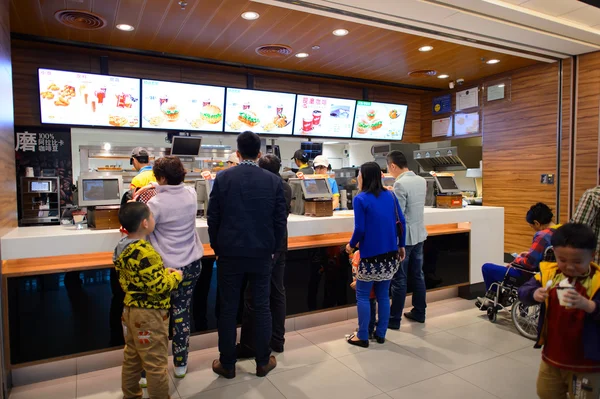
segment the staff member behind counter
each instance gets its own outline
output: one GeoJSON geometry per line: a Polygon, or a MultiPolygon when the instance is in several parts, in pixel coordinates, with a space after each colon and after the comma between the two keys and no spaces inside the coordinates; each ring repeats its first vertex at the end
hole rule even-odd
{"type": "Polygon", "coordinates": [[[132,180],[130,188],[134,191],[156,181],[153,171],[153,169],[149,161],[149,154],[148,150],[142,147],[137,147],[133,149],[130,160],[130,165],[134,166],[135,170],[139,172],[132,180]]]}
{"type": "MultiPolygon", "coordinates": [[[[313,165],[316,174],[322,175],[326,175],[330,164],[327,158],[323,155],[320,155],[314,158],[313,165]]],[[[332,191],[333,197],[333,208],[334,210],[338,208],[340,203],[340,194],[338,186],[336,180],[328,176],[328,180],[332,191]]]]}
{"type": "Polygon", "coordinates": [[[298,149],[294,154],[292,158],[296,165],[298,169],[292,168],[292,171],[296,172],[300,172],[306,175],[314,174],[315,170],[308,165],[309,158],[305,151],[298,149]]]}

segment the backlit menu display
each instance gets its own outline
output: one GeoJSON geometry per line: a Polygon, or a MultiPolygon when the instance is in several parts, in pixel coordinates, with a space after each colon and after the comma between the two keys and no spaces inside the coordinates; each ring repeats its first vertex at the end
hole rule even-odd
{"type": "Polygon", "coordinates": [[[338,138],[350,138],[352,133],[353,118],[355,111],[356,101],[355,100],[299,95],[297,96],[296,111],[294,129],[294,135],[307,136],[307,137],[314,136],[338,138]]]}
{"type": "Polygon", "coordinates": [[[228,88],[227,91],[227,101],[225,109],[226,121],[225,128],[225,132],[237,133],[249,130],[257,133],[268,134],[291,135],[293,130],[293,123],[296,94],[228,88]]]}
{"type": "Polygon", "coordinates": [[[140,127],[140,79],[43,69],[39,69],[38,73],[39,77],[41,123],[77,125],[128,127],[140,127]]]}
{"type": "Polygon", "coordinates": [[[142,127],[153,129],[169,129],[223,132],[223,113],[225,97],[225,88],[219,87],[150,80],[142,80],[142,127]]]}
{"type": "Polygon", "coordinates": [[[390,141],[402,139],[407,114],[408,106],[404,105],[393,104],[363,101],[357,101],[356,113],[352,138],[375,140],[383,140],[390,141]]]}

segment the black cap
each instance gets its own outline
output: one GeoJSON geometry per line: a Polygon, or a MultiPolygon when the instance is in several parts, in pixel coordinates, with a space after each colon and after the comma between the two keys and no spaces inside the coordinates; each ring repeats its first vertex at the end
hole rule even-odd
{"type": "Polygon", "coordinates": [[[290,159],[294,160],[298,160],[304,163],[307,163],[308,161],[308,155],[301,149],[300,149],[295,152],[293,157],[290,159]]]}

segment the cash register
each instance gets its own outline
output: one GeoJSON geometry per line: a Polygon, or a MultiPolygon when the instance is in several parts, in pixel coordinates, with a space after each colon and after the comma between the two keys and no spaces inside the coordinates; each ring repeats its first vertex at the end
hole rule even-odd
{"type": "Polygon", "coordinates": [[[195,190],[197,194],[198,212],[198,216],[202,217],[202,216],[206,217],[207,215],[210,194],[212,190],[214,184],[214,180],[210,179],[209,180],[203,179],[197,179],[195,185],[195,190]]]}
{"type": "Polygon", "coordinates": [[[442,174],[444,173],[432,175],[436,184],[437,193],[436,196],[436,204],[438,208],[462,208],[462,200],[463,198],[461,192],[456,183],[452,174],[442,174]]]}
{"type": "Polygon", "coordinates": [[[288,180],[292,190],[292,214],[320,217],[333,215],[333,197],[331,187],[327,178],[316,176],[313,177],[309,176],[301,179],[297,178],[288,180]]]}
{"type": "Polygon", "coordinates": [[[89,227],[97,229],[118,229],[120,225],[118,218],[118,214],[120,207],[121,199],[124,192],[122,175],[113,175],[101,173],[83,173],[78,180],[78,206],[87,208],[87,221],[89,227]]]}

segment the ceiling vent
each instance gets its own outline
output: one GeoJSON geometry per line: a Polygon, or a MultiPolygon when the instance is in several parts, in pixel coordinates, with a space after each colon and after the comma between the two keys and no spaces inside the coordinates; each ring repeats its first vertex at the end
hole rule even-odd
{"type": "Polygon", "coordinates": [[[278,44],[270,44],[264,45],[255,49],[256,53],[262,56],[272,58],[286,57],[292,54],[292,48],[286,45],[278,44]]]}
{"type": "Polygon", "coordinates": [[[56,19],[61,23],[72,28],[83,30],[95,30],[100,29],[106,26],[106,21],[98,15],[84,10],[75,10],[68,9],[64,10],[59,10],[54,14],[56,19]]]}
{"type": "Polygon", "coordinates": [[[437,75],[437,71],[432,69],[423,69],[421,70],[415,70],[408,73],[409,76],[412,77],[418,78],[425,77],[432,77],[437,75]]]}

